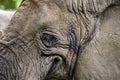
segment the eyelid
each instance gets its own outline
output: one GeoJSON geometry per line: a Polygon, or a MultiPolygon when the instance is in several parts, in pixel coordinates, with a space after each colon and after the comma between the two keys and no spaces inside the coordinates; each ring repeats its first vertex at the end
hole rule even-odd
{"type": "Polygon", "coordinates": [[[42,35],[43,37],[43,35],[47,37],[48,35],[48,37],[52,37],[53,39],[57,39],[55,36],[47,33],[43,33],[42,35]]]}
{"type": "Polygon", "coordinates": [[[60,47],[68,48],[70,43],[67,37],[68,36],[65,36],[60,33],[58,32],[60,31],[53,32],[55,31],[49,31],[45,30],[40,33],[41,35],[44,34],[48,34],[53,35],[56,39],[57,37],[58,42],[57,40],[57,45],[55,46],[60,47]],[[64,45],[64,46],[63,47],[63,45],[64,45]],[[66,46],[65,47],[65,45],[66,45],[66,46]]]}
{"type": "Polygon", "coordinates": [[[49,48],[51,47],[55,47],[58,42],[58,40],[54,35],[47,33],[42,33],[41,37],[40,35],[41,38],[42,44],[45,44],[43,45],[49,48]],[[46,39],[48,38],[46,37],[52,37],[50,38],[46,39]]]}
{"type": "Polygon", "coordinates": [[[59,39],[59,38],[56,33],[51,32],[47,31],[44,31],[44,33],[43,31],[41,35],[46,34],[52,35],[53,36],[58,39],[59,39]]]}

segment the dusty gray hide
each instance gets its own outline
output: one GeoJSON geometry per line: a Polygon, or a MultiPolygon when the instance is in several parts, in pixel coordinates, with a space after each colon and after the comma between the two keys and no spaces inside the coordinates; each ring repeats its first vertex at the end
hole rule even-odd
{"type": "Polygon", "coordinates": [[[0,40],[0,80],[120,80],[120,0],[23,0],[21,5],[16,12],[7,28],[5,30],[0,40]]]}

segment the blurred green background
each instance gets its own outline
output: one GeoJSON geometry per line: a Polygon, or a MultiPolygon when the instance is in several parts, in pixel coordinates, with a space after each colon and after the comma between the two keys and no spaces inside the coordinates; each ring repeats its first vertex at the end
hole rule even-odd
{"type": "Polygon", "coordinates": [[[20,4],[22,0],[0,0],[0,9],[9,10],[15,10],[20,4]]]}

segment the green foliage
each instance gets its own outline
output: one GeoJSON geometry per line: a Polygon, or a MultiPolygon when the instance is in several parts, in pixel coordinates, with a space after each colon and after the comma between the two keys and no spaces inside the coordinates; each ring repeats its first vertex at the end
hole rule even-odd
{"type": "Polygon", "coordinates": [[[0,9],[6,9],[10,10],[11,9],[16,9],[18,7],[22,0],[0,0],[0,9]]]}

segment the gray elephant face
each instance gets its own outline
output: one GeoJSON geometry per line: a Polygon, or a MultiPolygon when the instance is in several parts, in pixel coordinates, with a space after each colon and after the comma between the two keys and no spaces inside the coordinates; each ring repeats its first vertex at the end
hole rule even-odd
{"type": "Polygon", "coordinates": [[[119,74],[120,76],[119,67],[119,55],[120,51],[119,46],[119,22],[120,17],[118,16],[120,13],[119,8],[119,3],[114,4],[117,0],[103,0],[105,1],[99,0],[23,0],[21,5],[13,17],[11,21],[0,40],[0,80],[119,80],[119,74]]]}
{"type": "Polygon", "coordinates": [[[0,78],[3,80],[70,80],[70,78],[72,78],[73,71],[76,60],[78,49],[79,44],[77,39],[79,35],[79,31],[76,24],[74,23],[77,21],[73,14],[69,13],[66,9],[66,6],[62,3],[58,6],[56,2],[52,1],[48,1],[42,0],[37,2],[37,3],[33,1],[33,2],[29,0],[24,0],[21,5],[15,14],[10,23],[9,26],[4,33],[3,37],[1,38],[0,47],[0,78]],[[63,9],[60,8],[61,5],[64,5],[63,9]]]}

